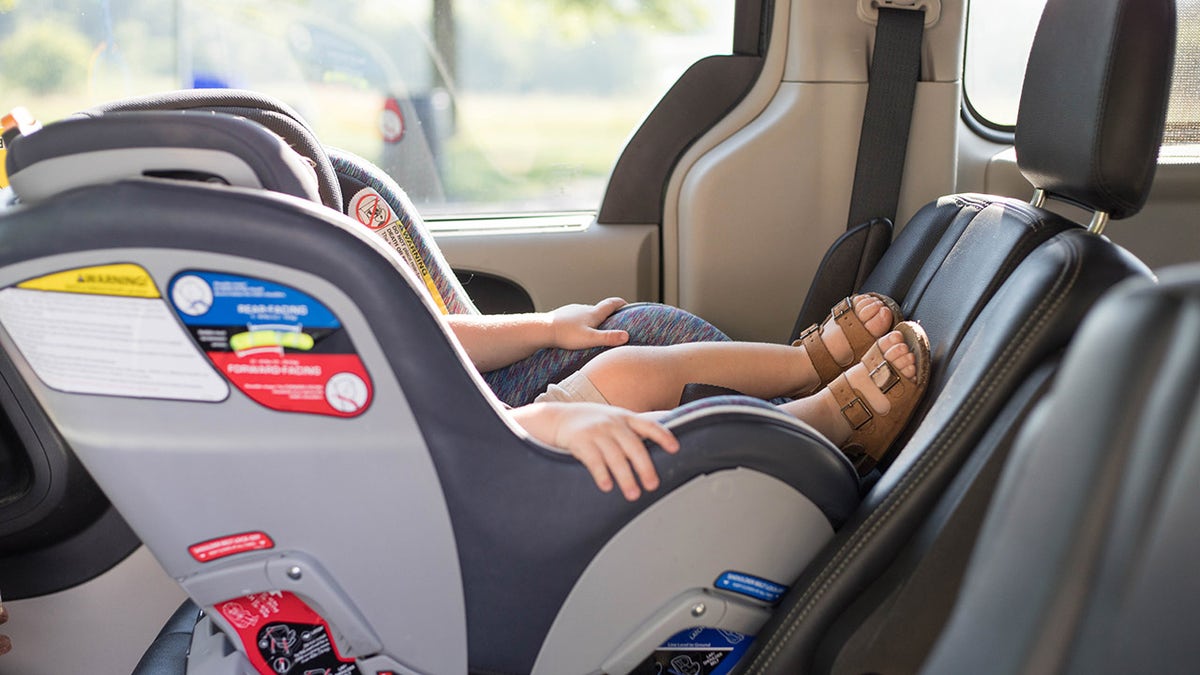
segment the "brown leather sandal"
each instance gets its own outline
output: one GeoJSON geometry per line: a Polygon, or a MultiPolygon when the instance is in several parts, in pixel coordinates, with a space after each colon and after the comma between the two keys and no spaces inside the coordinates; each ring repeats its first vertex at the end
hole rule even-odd
{"type": "Polygon", "coordinates": [[[904,321],[893,327],[904,336],[904,340],[915,357],[917,373],[915,381],[906,379],[894,369],[876,344],[864,356],[861,362],[869,370],[872,382],[885,394],[891,405],[888,413],[882,414],[872,408],[867,399],[857,390],[853,388],[844,374],[838,376],[828,387],[840,407],[841,413],[851,428],[851,434],[840,447],[854,465],[860,476],[869,472],[885,454],[910,419],[928,386],[931,363],[930,349],[927,335],[918,323],[904,321]]]}
{"type": "MultiPolygon", "coordinates": [[[[853,296],[846,298],[835,305],[827,318],[819,324],[814,324],[803,331],[798,339],[792,342],[792,346],[803,346],[818,376],[818,382],[811,387],[791,393],[788,398],[799,398],[812,395],[830,383],[847,369],[857,363],[879,339],[869,331],[854,310],[853,296]],[[822,335],[824,328],[831,320],[838,324],[851,348],[854,357],[846,364],[838,364],[824,343],[822,335]]],[[[866,293],[882,302],[892,312],[893,322],[891,328],[903,320],[901,310],[897,303],[889,297],[876,293],[866,293]]]]}

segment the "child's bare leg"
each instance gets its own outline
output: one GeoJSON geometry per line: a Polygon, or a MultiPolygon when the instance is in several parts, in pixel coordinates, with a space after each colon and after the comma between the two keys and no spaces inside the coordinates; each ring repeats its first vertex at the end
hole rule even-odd
{"type": "MultiPolygon", "coordinates": [[[[605,352],[587,364],[581,371],[611,404],[639,412],[669,409],[677,406],[684,385],[691,383],[702,383],[732,388],[748,395],[767,399],[785,395],[816,385],[818,377],[804,348],[770,343],[724,342],[680,344],[662,347],[621,347],[605,352]]],[[[883,335],[893,324],[892,312],[873,296],[861,295],[854,299],[855,312],[873,335],[883,335]]],[[[832,321],[822,338],[836,362],[850,364],[855,355],[840,328],[832,321]]]]}
{"type": "MultiPolygon", "coordinates": [[[[823,389],[815,395],[783,404],[780,408],[812,426],[835,445],[841,446],[850,435],[851,429],[832,393],[827,389],[823,389]]],[[[886,358],[901,377],[912,380],[917,376],[916,359],[899,332],[892,332],[880,339],[879,345],[886,358]]],[[[850,383],[879,414],[886,414],[890,408],[889,400],[872,381],[866,367],[860,364],[848,370],[845,374],[850,383]]]]}

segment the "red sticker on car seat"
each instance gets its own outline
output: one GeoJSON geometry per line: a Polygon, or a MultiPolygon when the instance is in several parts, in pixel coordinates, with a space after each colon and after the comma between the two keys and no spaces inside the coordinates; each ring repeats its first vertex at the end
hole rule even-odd
{"type": "Polygon", "coordinates": [[[193,558],[200,562],[208,562],[240,553],[273,548],[275,543],[269,536],[262,532],[247,532],[210,540],[192,545],[187,549],[193,558]]]}
{"type": "Polygon", "coordinates": [[[356,195],[352,204],[351,214],[362,224],[373,230],[377,230],[391,223],[394,219],[391,209],[381,195],[373,190],[363,190],[356,195]]]}
{"type": "Polygon", "coordinates": [[[341,656],[334,643],[327,622],[304,602],[291,593],[282,591],[253,594],[216,604],[214,608],[234,629],[252,665],[261,673],[277,673],[281,675],[356,675],[361,672],[352,660],[341,656]]]}

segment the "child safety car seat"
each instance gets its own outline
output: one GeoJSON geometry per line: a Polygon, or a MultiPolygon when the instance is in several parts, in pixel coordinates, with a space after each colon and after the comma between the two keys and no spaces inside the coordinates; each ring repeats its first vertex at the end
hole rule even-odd
{"type": "MultiPolygon", "coordinates": [[[[478,309],[439,248],[434,237],[402,188],[385,171],[348,151],[322,146],[305,120],[287,104],[256,92],[233,89],[194,89],[137,97],[104,104],[79,114],[85,117],[100,117],[117,112],[166,110],[217,112],[241,116],[260,123],[281,137],[316,169],[320,202],[354,217],[394,245],[422,281],[429,294],[443,312],[454,314],[478,314],[478,309]]],[[[684,342],[721,341],[729,339],[718,328],[682,309],[656,303],[632,303],[610,316],[599,328],[628,331],[630,345],[664,345],[684,342]]],[[[526,404],[549,385],[576,371],[605,348],[580,350],[545,349],[524,360],[485,374],[485,378],[502,401],[515,406],[526,404]]]]}
{"type": "MultiPolygon", "coordinates": [[[[198,672],[237,672],[249,662],[260,668],[353,667],[365,672],[507,672],[572,670],[582,657],[610,671],[630,670],[673,635],[696,624],[752,634],[786,579],[798,573],[806,556],[778,536],[810,542],[810,551],[830,535],[858,499],[857,479],[847,461],[807,427],[770,409],[724,406],[684,410],[673,425],[687,452],[656,458],[664,487],[635,504],[598,492],[578,463],[534,443],[511,426],[398,253],[345,217],[305,200],[256,189],[144,178],[82,187],[15,208],[0,220],[0,338],[15,367],[3,376],[37,403],[158,560],[208,614],[188,657],[198,672]],[[714,525],[739,532],[741,546],[713,548],[701,534],[714,525]],[[209,622],[243,645],[235,652],[209,622]],[[86,316],[93,334],[69,329],[86,316]],[[593,653],[579,653],[584,635],[593,653]],[[734,590],[712,594],[717,583],[734,590]]],[[[35,135],[13,141],[11,158],[37,143],[35,135]]]]}

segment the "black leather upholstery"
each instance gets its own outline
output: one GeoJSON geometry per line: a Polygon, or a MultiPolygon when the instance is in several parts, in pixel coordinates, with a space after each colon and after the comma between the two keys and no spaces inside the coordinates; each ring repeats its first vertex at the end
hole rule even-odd
{"type": "Polygon", "coordinates": [[[1149,277],[1149,271],[1127,252],[1049,212],[1001,199],[985,205],[976,196],[943,200],[915,217],[868,283],[868,289],[892,292],[908,315],[922,322],[930,336],[935,362],[930,394],[918,414],[925,415],[853,517],[793,587],[751,652],[745,672],[808,672],[818,646],[833,622],[891,563],[928,515],[966,462],[976,453],[983,435],[1031,373],[1057,357],[1092,304],[1108,287],[1129,276],[1149,277]],[[915,270],[896,261],[894,254],[923,249],[930,239],[935,243],[915,270]],[[929,233],[946,232],[940,240],[929,233]]]}
{"type": "Polygon", "coordinates": [[[1071,2],[1048,1],[1030,56],[1020,104],[1016,134],[1017,161],[1022,172],[1032,185],[1091,209],[1109,212],[1114,219],[1135,214],[1145,202],[1155,171],[1174,58],[1175,0],[1079,0],[1071,2]]]}
{"type": "Polygon", "coordinates": [[[1195,535],[1200,501],[1200,373],[1200,266],[1163,272],[1161,287],[1142,281],[1123,284],[1089,318],[1067,357],[1044,414],[1025,430],[999,488],[980,538],[952,621],[927,666],[926,673],[1081,673],[1184,672],[1200,661],[1200,643],[1194,629],[1200,619],[1200,586],[1194,573],[1200,563],[1200,539],[1195,535]]]}
{"type": "MultiPolygon", "coordinates": [[[[867,494],[857,512],[794,585],[736,673],[811,672],[820,649],[829,663],[853,626],[831,635],[831,628],[855,601],[884,603],[890,585],[903,583],[903,575],[883,576],[931,515],[964,466],[980,453],[991,454],[980,439],[1031,376],[1056,360],[1087,312],[1105,290],[1129,276],[1150,277],[1149,270],[1127,252],[1060,215],[1014,200],[984,195],[954,195],[928,205],[912,217],[861,289],[889,294],[900,303],[906,316],[921,322],[931,339],[934,367],[929,394],[917,414],[918,425],[899,440],[881,478],[867,494]]],[[[1140,208],[1149,189],[1162,131],[1174,44],[1173,2],[1156,0],[1145,4],[1129,0],[1050,0],[1035,42],[1018,125],[1018,163],[1034,171],[1034,184],[1089,208],[1127,217],[1140,208]]]]}

